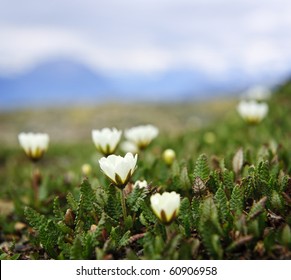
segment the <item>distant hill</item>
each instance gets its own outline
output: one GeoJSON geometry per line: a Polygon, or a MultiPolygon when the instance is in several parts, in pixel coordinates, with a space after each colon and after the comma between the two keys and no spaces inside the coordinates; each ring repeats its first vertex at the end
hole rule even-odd
{"type": "Polygon", "coordinates": [[[199,99],[241,89],[246,86],[246,82],[239,73],[233,73],[237,78],[233,76],[222,81],[214,77],[201,72],[187,69],[181,69],[164,72],[155,75],[143,74],[134,74],[132,75],[120,73],[116,74],[106,73],[97,73],[82,64],[67,60],[62,59],[45,62],[39,65],[25,74],[19,75],[13,78],[0,78],[0,108],[7,108],[26,107],[38,105],[66,105],[82,103],[98,103],[110,100],[117,101],[183,101],[199,99]]]}
{"type": "Polygon", "coordinates": [[[26,106],[38,104],[50,104],[72,102],[74,103],[83,100],[92,101],[92,97],[96,95],[105,94],[109,84],[106,80],[106,78],[91,71],[83,65],[69,61],[61,60],[63,61],[55,61],[42,64],[26,73],[9,79],[0,78],[1,107],[6,105],[14,107],[18,105],[22,106],[22,105],[26,106]]]}

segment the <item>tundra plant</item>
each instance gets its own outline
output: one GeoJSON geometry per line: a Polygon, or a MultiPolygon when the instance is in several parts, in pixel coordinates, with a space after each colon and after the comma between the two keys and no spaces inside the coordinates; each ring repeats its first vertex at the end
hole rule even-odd
{"type": "Polygon", "coordinates": [[[134,127],[131,128],[126,130],[125,133],[125,138],[129,141],[133,143],[141,150],[145,149],[151,142],[153,139],[157,137],[159,132],[158,128],[152,125],[143,125],[134,127]]]}
{"type": "MultiPolygon", "coordinates": [[[[44,133],[23,133],[23,132],[18,135],[19,142],[21,146],[24,150],[26,154],[31,160],[34,163],[40,160],[48,148],[49,140],[49,135],[44,133]]],[[[34,167],[34,169],[32,172],[32,180],[31,182],[34,195],[33,201],[35,205],[35,207],[38,207],[39,199],[39,190],[42,179],[41,173],[40,172],[38,168],[34,167]]]]}
{"type": "Polygon", "coordinates": [[[261,102],[263,103],[260,103],[254,100],[249,100],[251,101],[241,101],[238,106],[237,110],[240,115],[247,123],[252,124],[257,124],[261,122],[264,119],[268,112],[268,107],[267,103],[261,102]]]}
{"type": "Polygon", "coordinates": [[[151,204],[151,206],[155,214],[162,223],[166,224],[166,225],[171,223],[177,216],[179,211],[180,203],[180,195],[173,191],[174,192],[168,193],[170,192],[165,192],[161,195],[162,194],[157,193],[151,196],[150,200],[151,204]]]}
{"type": "Polygon", "coordinates": [[[122,131],[118,130],[115,128],[110,129],[108,128],[104,128],[100,130],[92,130],[92,139],[98,151],[102,153],[105,156],[107,156],[114,153],[120,141],[121,135],[122,135],[122,131]]]}
{"type": "Polygon", "coordinates": [[[107,157],[104,157],[99,160],[100,167],[104,174],[111,180],[114,185],[120,188],[124,188],[129,181],[134,172],[136,167],[137,159],[138,155],[133,156],[133,154],[129,153],[127,153],[124,157],[115,155],[111,155],[107,157]]]}
{"type": "Polygon", "coordinates": [[[163,159],[166,164],[170,166],[172,165],[176,157],[176,154],[174,150],[172,149],[167,149],[163,152],[162,157],[163,159]]]}
{"type": "Polygon", "coordinates": [[[134,172],[136,167],[137,159],[138,155],[133,156],[131,153],[127,153],[124,157],[113,155],[107,156],[109,157],[104,157],[99,160],[100,168],[104,173],[121,192],[121,201],[124,219],[126,219],[127,215],[125,199],[124,188],[126,186],[134,172]]]}
{"type": "Polygon", "coordinates": [[[139,181],[141,180],[138,180],[134,183],[133,188],[139,187],[137,188],[145,188],[149,185],[148,184],[146,180],[139,181]]]}
{"type": "Polygon", "coordinates": [[[23,133],[23,132],[18,135],[18,139],[21,146],[24,150],[27,156],[33,161],[37,161],[41,158],[48,148],[49,140],[49,135],[44,133],[34,133],[28,132],[30,133],[23,133]]]}

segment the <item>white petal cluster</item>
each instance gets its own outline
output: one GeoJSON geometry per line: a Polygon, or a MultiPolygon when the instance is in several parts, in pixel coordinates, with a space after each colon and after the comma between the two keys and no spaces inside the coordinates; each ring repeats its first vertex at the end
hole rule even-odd
{"type": "Polygon", "coordinates": [[[115,128],[110,129],[108,128],[104,128],[100,130],[92,130],[92,138],[95,145],[98,150],[99,151],[106,156],[114,153],[121,138],[122,131],[120,131],[115,128]]]}
{"type": "Polygon", "coordinates": [[[134,154],[138,153],[138,148],[133,142],[127,141],[123,141],[120,145],[121,151],[122,149],[125,153],[129,152],[134,154]]]}
{"type": "Polygon", "coordinates": [[[260,103],[254,100],[249,100],[251,101],[241,101],[238,106],[237,109],[238,112],[245,121],[251,124],[256,124],[262,121],[265,116],[267,115],[268,111],[268,107],[267,103],[260,103]]]}
{"type": "Polygon", "coordinates": [[[119,187],[123,187],[127,184],[136,168],[137,159],[138,155],[133,156],[133,154],[131,153],[127,153],[124,157],[115,155],[109,155],[108,157],[104,157],[99,160],[100,167],[101,169],[104,173],[115,185],[119,187]]]}
{"type": "Polygon", "coordinates": [[[272,93],[270,89],[264,86],[257,85],[259,86],[250,87],[245,93],[244,91],[243,97],[244,99],[251,100],[263,101],[268,99],[270,98],[272,93]]]}
{"type": "Polygon", "coordinates": [[[41,158],[45,152],[48,148],[49,142],[49,135],[44,133],[33,133],[29,132],[31,133],[21,133],[18,135],[18,139],[21,146],[24,150],[27,156],[31,159],[35,161],[41,158]]]}
{"type": "Polygon", "coordinates": [[[147,147],[151,142],[154,138],[156,138],[159,132],[158,128],[152,125],[142,125],[140,126],[133,127],[131,128],[126,130],[125,133],[125,138],[129,141],[135,144],[139,149],[143,149],[147,147]]]}
{"type": "Polygon", "coordinates": [[[180,195],[175,192],[164,192],[162,195],[158,193],[155,194],[151,196],[150,200],[152,209],[161,222],[168,224],[172,222],[176,217],[178,215],[180,204],[180,195]]]}
{"type": "Polygon", "coordinates": [[[144,188],[148,186],[148,184],[146,180],[141,181],[139,180],[138,180],[134,183],[133,188],[139,187],[140,188],[144,188]]]}

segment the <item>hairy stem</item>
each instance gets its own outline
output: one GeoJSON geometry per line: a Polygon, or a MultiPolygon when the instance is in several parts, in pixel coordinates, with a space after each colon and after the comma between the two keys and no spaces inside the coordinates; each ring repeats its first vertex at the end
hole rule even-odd
{"type": "Polygon", "coordinates": [[[127,217],[127,213],[126,206],[125,197],[124,190],[122,189],[120,189],[121,193],[121,202],[123,214],[124,222],[127,217]]]}
{"type": "Polygon", "coordinates": [[[37,209],[39,205],[39,189],[41,182],[42,179],[41,174],[38,168],[34,167],[33,171],[32,172],[32,186],[34,198],[34,204],[37,209]]]}

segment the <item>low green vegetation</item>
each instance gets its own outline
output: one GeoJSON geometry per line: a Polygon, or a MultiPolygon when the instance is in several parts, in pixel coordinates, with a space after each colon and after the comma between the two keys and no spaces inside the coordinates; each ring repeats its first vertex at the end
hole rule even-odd
{"type": "MultiPolygon", "coordinates": [[[[138,155],[137,167],[129,183],[124,190],[127,216],[124,217],[121,202],[121,193],[100,170],[98,160],[101,156],[96,150],[88,134],[88,139],[68,144],[51,142],[48,151],[40,162],[35,164],[31,163],[20,148],[11,146],[0,150],[0,179],[1,183],[0,198],[0,259],[291,259],[291,253],[291,117],[291,84],[279,87],[269,101],[269,114],[260,124],[250,126],[243,121],[237,113],[235,106],[227,106],[227,112],[214,120],[199,128],[189,125],[169,135],[164,131],[159,121],[160,134],[150,145],[138,155]],[[181,200],[179,213],[171,224],[163,225],[151,210],[150,198],[153,193],[166,191],[180,193],[181,200]],[[166,164],[162,157],[163,151],[169,148],[176,152],[176,158],[172,164],[166,164]],[[149,183],[146,188],[132,187],[136,180],[145,180],[149,183]],[[81,168],[84,163],[91,164],[92,172],[84,175],[81,168]],[[38,173],[37,192],[32,186],[38,173]]],[[[125,155],[119,148],[116,153],[125,155]]]]}

